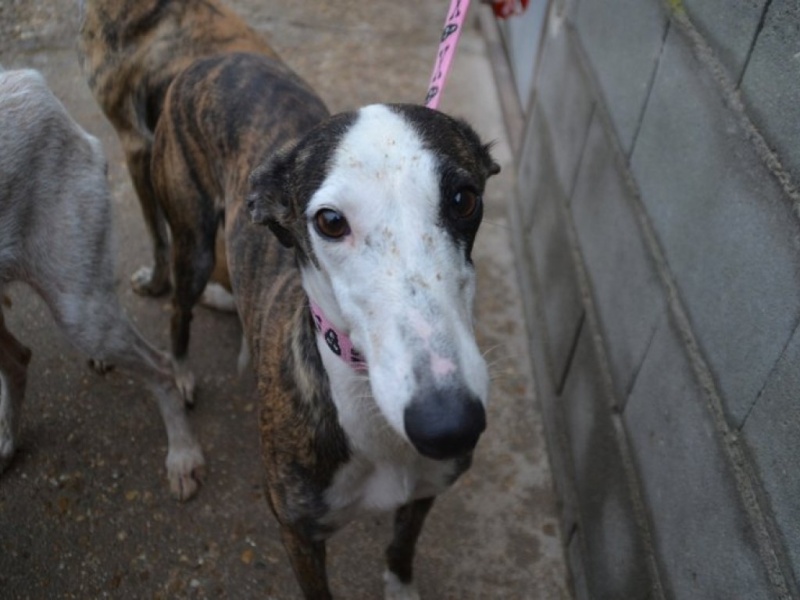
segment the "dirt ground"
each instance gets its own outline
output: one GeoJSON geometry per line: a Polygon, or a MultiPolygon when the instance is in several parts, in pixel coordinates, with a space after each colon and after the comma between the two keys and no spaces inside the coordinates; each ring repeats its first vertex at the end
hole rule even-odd
{"type": "MultiPolygon", "coordinates": [[[[12,308],[6,311],[10,329],[33,351],[19,453],[0,481],[0,599],[93,598],[299,598],[299,593],[262,492],[253,379],[235,374],[240,332],[236,317],[198,309],[193,326],[191,362],[198,379],[198,405],[189,416],[209,461],[206,481],[197,498],[181,505],[168,494],[164,469],[166,441],[155,405],[139,383],[119,371],[100,378],[86,367],[86,361],[55,328],[47,309],[28,288],[11,287],[12,308]]],[[[473,469],[436,503],[423,533],[416,562],[417,583],[423,598],[460,600],[474,598],[537,599],[569,597],[554,496],[542,430],[533,392],[524,326],[508,233],[506,204],[513,190],[513,168],[482,37],[474,27],[465,34],[441,109],[469,120],[486,140],[497,140],[494,152],[505,171],[488,186],[486,218],[473,253],[478,271],[477,327],[480,344],[491,364],[493,384],[488,430],[478,447],[473,469]]],[[[314,86],[335,112],[378,101],[422,101],[448,2],[424,0],[397,2],[231,0],[231,4],[270,40],[286,61],[314,86]]],[[[136,326],[158,346],[167,347],[168,301],[140,298],[131,292],[127,277],[150,258],[148,241],[115,134],[98,109],[80,73],[75,49],[79,20],[78,0],[0,0],[0,63],[6,68],[38,68],[78,122],[102,140],[109,157],[117,244],[118,291],[136,326]]],[[[357,600],[382,597],[383,549],[390,537],[390,517],[379,515],[359,520],[335,536],[329,545],[329,571],[335,596],[357,600]]]]}

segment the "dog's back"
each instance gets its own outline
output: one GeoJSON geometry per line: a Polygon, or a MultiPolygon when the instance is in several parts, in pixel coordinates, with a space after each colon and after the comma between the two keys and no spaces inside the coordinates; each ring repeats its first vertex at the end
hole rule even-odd
{"type": "Polygon", "coordinates": [[[118,134],[125,156],[133,185],[140,202],[145,222],[153,244],[154,266],[140,268],[132,277],[133,290],[146,295],[161,295],[170,288],[168,233],[151,183],[152,142],[167,91],[175,76],[199,59],[235,52],[247,52],[277,58],[263,37],[218,0],[86,0],[82,8],[79,50],[83,71],[93,95],[118,134]]]}
{"type": "Polygon", "coordinates": [[[234,289],[239,294],[236,278],[247,277],[247,293],[256,292],[252,288],[253,281],[261,281],[252,274],[254,257],[262,268],[266,263],[280,269],[289,253],[280,252],[276,239],[251,225],[249,215],[242,207],[248,191],[250,173],[288,142],[296,139],[328,116],[327,108],[306,83],[278,60],[260,54],[234,53],[198,60],[176,77],[169,89],[154,141],[151,175],[155,189],[173,231],[178,256],[183,255],[181,232],[197,227],[192,243],[206,231],[208,236],[224,218],[228,251],[234,252],[230,260],[234,289]]]}
{"type": "MultiPolygon", "coordinates": [[[[108,228],[109,214],[102,196],[108,191],[105,176],[105,158],[99,141],[87,133],[74,121],[36,70],[0,71],[0,207],[0,283],[18,278],[27,279],[47,276],[41,269],[58,269],[70,266],[53,264],[53,257],[69,258],[52,245],[57,241],[64,242],[61,236],[84,229],[108,228]],[[61,223],[59,236],[47,235],[52,223],[61,223]],[[66,226],[77,220],[83,223],[81,227],[66,226]],[[51,257],[48,261],[36,260],[40,257],[51,257]]],[[[103,260],[111,260],[110,253],[103,253],[103,260]]]]}
{"type": "Polygon", "coordinates": [[[231,53],[197,60],[174,80],[169,90],[155,137],[151,172],[155,183],[163,195],[168,195],[170,204],[181,200],[180,196],[213,195],[218,209],[240,201],[246,191],[250,172],[266,158],[328,116],[325,106],[308,85],[278,60],[260,54],[244,53],[231,53]]]}

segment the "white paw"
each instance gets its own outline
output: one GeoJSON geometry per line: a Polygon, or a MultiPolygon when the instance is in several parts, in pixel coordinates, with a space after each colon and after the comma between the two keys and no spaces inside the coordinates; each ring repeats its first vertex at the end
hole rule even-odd
{"type": "Polygon", "coordinates": [[[149,285],[152,278],[152,273],[153,269],[151,267],[143,266],[133,273],[131,277],[131,284],[134,290],[138,293],[142,293],[145,288],[149,285]]]}
{"type": "Polygon", "coordinates": [[[161,296],[169,290],[169,280],[165,278],[160,278],[161,280],[154,280],[154,270],[150,267],[140,267],[131,277],[131,284],[132,288],[137,294],[147,296],[161,296]]]}
{"type": "Polygon", "coordinates": [[[175,369],[175,382],[178,389],[184,402],[188,406],[194,406],[195,379],[194,375],[186,366],[176,362],[175,369]]]}
{"type": "Polygon", "coordinates": [[[395,574],[388,570],[385,570],[383,577],[385,584],[385,600],[420,600],[420,597],[413,583],[403,583],[395,574]]]}
{"type": "Polygon", "coordinates": [[[205,476],[205,461],[199,446],[194,445],[182,449],[169,451],[167,457],[166,464],[170,490],[173,496],[180,501],[184,501],[194,496],[199,488],[205,476]]]}
{"type": "Polygon", "coordinates": [[[213,282],[209,282],[206,286],[200,300],[201,304],[209,308],[223,312],[236,313],[237,309],[233,295],[220,284],[213,282]]]}

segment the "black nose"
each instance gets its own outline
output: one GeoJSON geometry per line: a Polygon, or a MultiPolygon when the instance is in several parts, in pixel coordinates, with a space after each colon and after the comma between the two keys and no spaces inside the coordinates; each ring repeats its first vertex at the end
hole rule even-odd
{"type": "Polygon", "coordinates": [[[405,410],[404,417],[405,430],[410,440],[420,454],[429,458],[441,460],[462,456],[473,450],[486,426],[486,415],[482,404],[474,394],[462,389],[429,390],[416,396],[405,410]]]}

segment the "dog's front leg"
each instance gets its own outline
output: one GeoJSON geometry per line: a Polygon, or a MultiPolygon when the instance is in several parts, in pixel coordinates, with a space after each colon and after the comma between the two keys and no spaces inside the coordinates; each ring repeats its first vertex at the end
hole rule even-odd
{"type": "Polygon", "coordinates": [[[434,498],[430,497],[413,501],[401,507],[396,511],[394,526],[394,537],[386,552],[387,570],[384,575],[386,600],[418,600],[419,596],[413,584],[413,562],[416,544],[426,518],[432,506],[434,498]]]}
{"type": "Polygon", "coordinates": [[[295,528],[282,524],[281,529],[282,540],[288,555],[297,579],[306,600],[331,600],[332,598],[328,585],[326,569],[326,549],[324,541],[313,540],[304,535],[295,528]]]}
{"type": "Polygon", "coordinates": [[[31,358],[31,352],[12,335],[5,327],[2,311],[0,311],[0,474],[7,467],[13,457],[19,432],[20,413],[25,391],[27,366],[31,358]]]}

